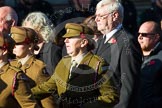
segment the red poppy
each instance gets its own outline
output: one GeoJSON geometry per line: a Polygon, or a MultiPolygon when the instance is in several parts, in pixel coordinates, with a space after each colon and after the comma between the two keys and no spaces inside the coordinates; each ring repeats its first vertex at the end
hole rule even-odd
{"type": "Polygon", "coordinates": [[[8,43],[4,43],[3,46],[4,49],[7,49],[8,47],[8,43]]]}
{"type": "Polygon", "coordinates": [[[80,35],[80,37],[84,39],[85,38],[87,37],[81,32],[80,35]]]}
{"type": "Polygon", "coordinates": [[[149,63],[149,65],[151,65],[155,64],[155,61],[153,60],[152,59],[149,63]]]}
{"type": "Polygon", "coordinates": [[[118,41],[114,38],[111,38],[108,42],[109,43],[114,44],[118,41]]]}
{"type": "Polygon", "coordinates": [[[30,40],[27,36],[27,39],[26,37],[24,42],[27,44],[31,43],[30,42],[30,40]]]}

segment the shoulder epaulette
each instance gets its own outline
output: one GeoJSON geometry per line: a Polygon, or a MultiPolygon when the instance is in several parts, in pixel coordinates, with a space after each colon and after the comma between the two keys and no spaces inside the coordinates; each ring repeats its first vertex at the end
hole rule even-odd
{"type": "Polygon", "coordinates": [[[34,63],[38,64],[38,66],[44,67],[45,65],[46,64],[42,61],[38,59],[34,59],[37,61],[34,63]]]}
{"type": "Polygon", "coordinates": [[[104,61],[105,60],[101,57],[97,55],[94,55],[93,57],[98,60],[100,61],[104,61]]]}
{"type": "Polygon", "coordinates": [[[14,66],[9,66],[11,70],[12,69],[17,72],[21,72],[22,70],[19,68],[14,66]]]}

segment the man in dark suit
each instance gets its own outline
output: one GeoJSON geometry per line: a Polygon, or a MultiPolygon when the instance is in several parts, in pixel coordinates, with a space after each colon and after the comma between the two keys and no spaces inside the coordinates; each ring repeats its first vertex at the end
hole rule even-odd
{"type": "Polygon", "coordinates": [[[145,22],[140,26],[139,31],[138,42],[140,43],[144,57],[143,62],[141,69],[140,86],[139,85],[140,91],[139,97],[138,99],[140,103],[139,106],[139,108],[160,108],[162,105],[162,77],[162,44],[160,41],[161,28],[160,27],[155,21],[148,21],[146,22],[145,22]]]}
{"type": "Polygon", "coordinates": [[[114,83],[114,87],[117,88],[120,95],[120,100],[118,104],[116,104],[115,108],[132,108],[136,105],[133,104],[135,98],[136,92],[135,90],[138,85],[138,81],[142,59],[142,54],[140,46],[135,38],[123,28],[122,23],[124,16],[124,12],[123,7],[119,1],[115,0],[102,0],[97,4],[96,11],[96,17],[95,21],[97,22],[98,30],[102,32],[103,36],[103,38],[99,40],[98,41],[98,46],[95,50],[94,52],[98,55],[102,57],[106,60],[106,62],[110,64],[110,69],[114,72],[112,75],[111,79],[112,79],[114,83]]]}

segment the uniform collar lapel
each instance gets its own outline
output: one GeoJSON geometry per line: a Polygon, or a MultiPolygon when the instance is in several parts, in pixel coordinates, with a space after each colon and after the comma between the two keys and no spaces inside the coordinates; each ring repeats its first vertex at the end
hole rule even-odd
{"type": "MultiPolygon", "coordinates": [[[[94,55],[90,52],[88,52],[84,57],[81,62],[75,70],[73,70],[71,71],[75,74],[71,74],[71,78],[68,80],[71,81],[76,78],[77,78],[77,76],[81,75],[76,73],[78,72],[83,72],[79,70],[83,69],[82,66],[85,65],[89,65],[89,63],[91,59],[93,56],[94,55]]],[[[70,75],[70,70],[69,73],[70,75]]]]}

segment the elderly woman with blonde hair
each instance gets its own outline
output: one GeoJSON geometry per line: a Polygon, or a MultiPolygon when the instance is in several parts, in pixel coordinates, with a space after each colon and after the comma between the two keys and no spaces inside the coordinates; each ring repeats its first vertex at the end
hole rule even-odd
{"type": "Polygon", "coordinates": [[[39,43],[38,41],[39,50],[37,51],[35,51],[36,58],[42,60],[47,66],[47,71],[51,76],[57,64],[61,58],[61,48],[54,44],[55,37],[54,33],[54,29],[53,25],[51,21],[44,13],[40,12],[31,12],[33,13],[29,13],[22,23],[22,26],[31,28],[35,30],[39,35],[39,43]]]}

